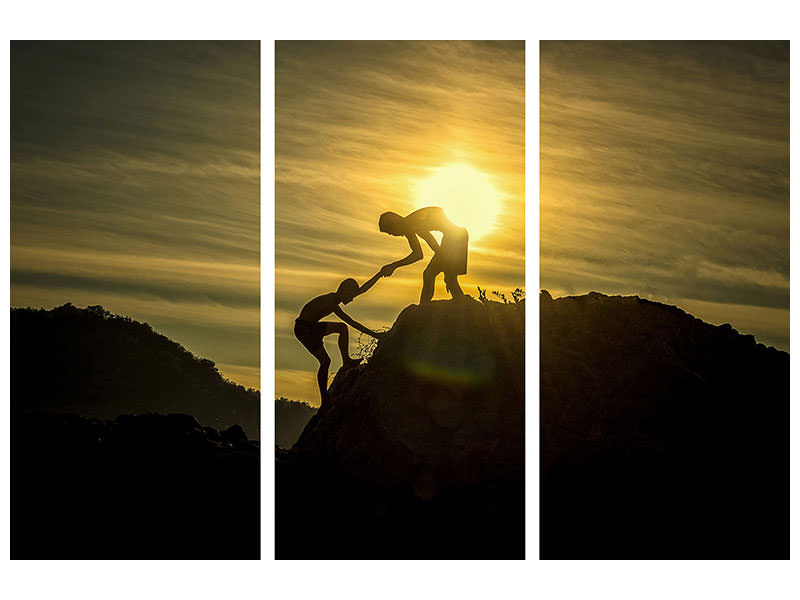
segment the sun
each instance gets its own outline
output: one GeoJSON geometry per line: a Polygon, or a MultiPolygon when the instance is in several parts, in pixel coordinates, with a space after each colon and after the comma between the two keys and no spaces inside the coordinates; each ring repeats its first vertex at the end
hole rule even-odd
{"type": "Polygon", "coordinates": [[[452,222],[467,229],[471,240],[475,240],[492,231],[501,206],[501,194],[493,185],[488,175],[466,164],[450,164],[436,169],[431,176],[419,182],[416,190],[417,196],[417,208],[429,206],[440,206],[452,222]]]}

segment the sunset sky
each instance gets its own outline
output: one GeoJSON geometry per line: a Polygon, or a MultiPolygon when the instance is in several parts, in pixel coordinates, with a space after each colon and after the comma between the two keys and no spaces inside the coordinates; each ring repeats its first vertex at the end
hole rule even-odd
{"type": "Polygon", "coordinates": [[[14,42],[11,47],[11,306],[51,307],[70,302],[78,306],[100,304],[110,311],[146,322],[197,355],[214,360],[224,375],[247,387],[259,387],[259,237],[260,51],[258,42],[14,42]]]}
{"type": "Polygon", "coordinates": [[[633,294],[676,305],[713,324],[727,323],[765,343],[789,351],[789,42],[542,42],[540,48],[540,252],[541,285],[555,296],[580,294],[593,290],[609,294],[633,294]]]}
{"type": "MultiPolygon", "coordinates": [[[[506,293],[524,285],[524,167],[525,163],[524,42],[276,42],[276,395],[320,404],[314,376],[318,363],[293,336],[293,322],[302,306],[312,297],[335,290],[342,278],[355,277],[361,284],[386,264],[409,254],[406,239],[389,236],[378,231],[378,215],[389,210],[405,215],[438,197],[452,221],[476,229],[471,236],[468,274],[460,278],[464,292],[477,298],[477,286],[506,293]],[[471,222],[469,208],[477,206],[471,222]],[[482,225],[489,232],[479,236],[482,225]]],[[[422,272],[432,253],[423,243],[424,259],[380,281],[343,310],[369,327],[389,327],[404,308],[419,301],[422,272]]],[[[325,341],[333,360],[331,374],[341,365],[333,336],[325,341]]],[[[440,275],[434,299],[448,298],[440,275]]]]}

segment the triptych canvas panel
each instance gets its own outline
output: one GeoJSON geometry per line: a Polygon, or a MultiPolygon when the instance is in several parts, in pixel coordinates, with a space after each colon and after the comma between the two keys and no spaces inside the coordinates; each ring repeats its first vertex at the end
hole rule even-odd
{"type": "Polygon", "coordinates": [[[268,546],[277,559],[784,559],[789,558],[789,42],[713,41],[274,41],[274,64],[262,65],[259,41],[11,42],[10,295],[11,559],[259,559],[268,546]],[[262,293],[274,301],[274,364],[262,364],[262,293]],[[538,99],[526,98],[526,63],[538,55],[538,99]],[[263,123],[274,122],[274,164],[261,156],[263,123]],[[264,72],[274,77],[274,115],[262,112],[264,72]],[[262,496],[263,461],[274,463],[274,495],[262,496]],[[538,214],[538,246],[526,242],[526,214],[538,214]],[[526,253],[539,267],[539,281],[526,276],[526,253]],[[261,520],[274,522],[274,539],[261,539],[261,520]],[[274,238],[262,239],[263,220],[274,218],[274,238]],[[261,249],[274,244],[274,264],[264,264],[261,249]],[[526,122],[538,122],[538,139],[526,137],[526,122]],[[539,190],[525,183],[538,164],[539,190]],[[531,521],[539,522],[538,540],[525,535],[531,521]],[[536,480],[538,513],[529,508],[536,480]]]}

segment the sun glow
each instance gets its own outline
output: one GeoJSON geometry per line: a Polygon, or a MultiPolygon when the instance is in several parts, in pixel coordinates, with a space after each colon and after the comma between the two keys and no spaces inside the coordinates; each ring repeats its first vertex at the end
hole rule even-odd
{"type": "Polygon", "coordinates": [[[473,167],[463,164],[451,164],[436,169],[432,175],[418,184],[417,191],[417,207],[436,206],[443,208],[449,219],[458,225],[467,228],[471,240],[475,240],[487,234],[493,229],[496,217],[501,207],[501,194],[493,185],[489,176],[473,167]]]}

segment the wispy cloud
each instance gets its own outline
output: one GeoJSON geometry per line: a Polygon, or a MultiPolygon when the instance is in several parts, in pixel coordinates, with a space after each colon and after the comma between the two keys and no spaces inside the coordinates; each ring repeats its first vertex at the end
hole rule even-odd
{"type": "Polygon", "coordinates": [[[248,373],[248,385],[256,380],[247,369],[257,368],[259,357],[259,43],[249,42],[16,42],[12,44],[11,293],[13,305],[103,304],[107,309],[145,321],[184,344],[190,350],[226,365],[230,373],[248,373]]]}
{"type": "MultiPolygon", "coordinates": [[[[543,42],[541,46],[541,209],[541,286],[575,294],[592,289],[609,293],[637,293],[663,299],[675,298],[732,308],[728,320],[735,326],[752,321],[741,307],[789,309],[789,127],[788,42],[543,42]]],[[[780,336],[776,332],[787,324],[779,312],[760,311],[775,318],[770,339],[788,340],[788,329],[780,336]]]]}
{"type": "MultiPolygon", "coordinates": [[[[383,211],[409,212],[416,207],[416,186],[439,167],[453,162],[466,163],[490,176],[504,203],[495,231],[471,245],[469,274],[462,278],[466,292],[477,296],[476,285],[505,290],[524,285],[524,43],[518,42],[278,42],[276,49],[276,311],[277,394],[315,403],[318,393],[314,384],[315,361],[291,335],[291,326],[301,306],[312,297],[333,290],[346,276],[366,280],[383,265],[409,253],[407,242],[379,233],[376,222],[383,211]],[[303,385],[294,384],[302,372],[303,385]],[[294,374],[284,378],[287,368],[294,374]]],[[[389,325],[404,307],[418,301],[424,262],[398,270],[392,278],[380,280],[371,291],[344,309],[374,326],[389,325]]],[[[440,281],[436,297],[446,296],[440,281]]]]}

